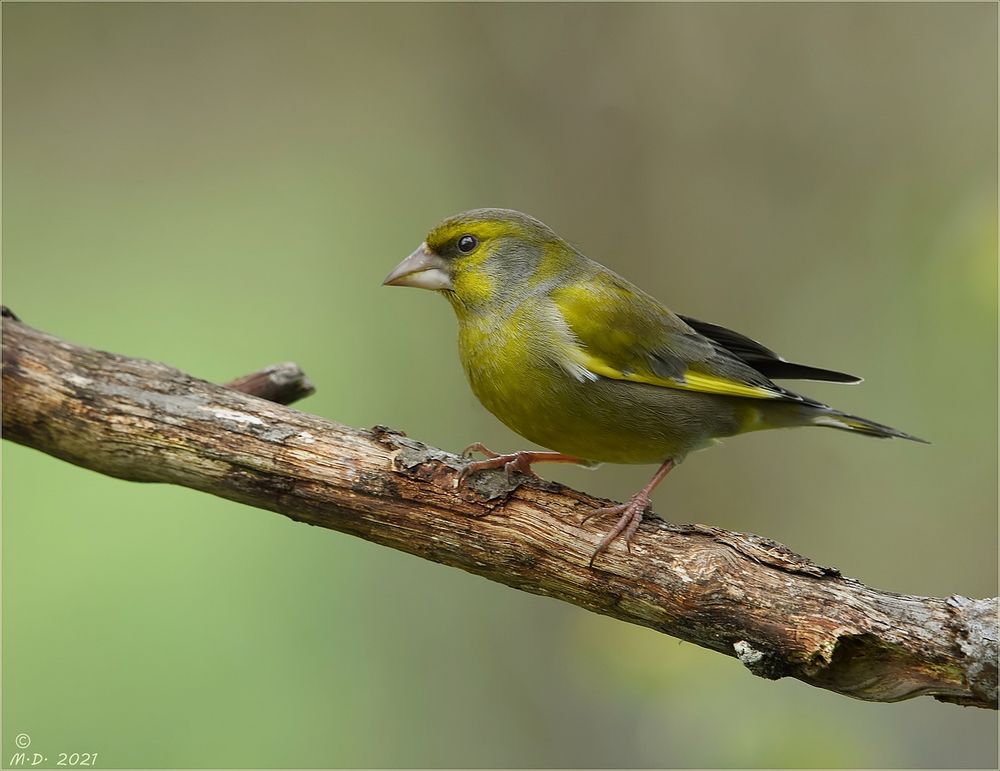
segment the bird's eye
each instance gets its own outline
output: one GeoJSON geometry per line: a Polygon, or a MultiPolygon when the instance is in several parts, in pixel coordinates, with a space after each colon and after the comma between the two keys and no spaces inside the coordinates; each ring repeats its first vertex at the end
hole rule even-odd
{"type": "Polygon", "coordinates": [[[464,254],[468,254],[474,250],[478,245],[478,240],[472,235],[467,234],[462,236],[458,239],[457,246],[459,251],[464,254]]]}

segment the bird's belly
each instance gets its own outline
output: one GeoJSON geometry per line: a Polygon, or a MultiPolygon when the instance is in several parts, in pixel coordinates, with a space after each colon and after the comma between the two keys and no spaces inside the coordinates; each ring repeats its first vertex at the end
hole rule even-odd
{"type": "Polygon", "coordinates": [[[466,330],[460,340],[461,358],[473,392],[483,405],[507,426],[530,441],[559,452],[598,462],[643,464],[658,463],[668,458],[680,459],[689,452],[712,443],[718,437],[736,434],[742,421],[738,399],[602,378],[581,380],[523,340],[511,341],[500,335],[470,335],[466,330]]]}

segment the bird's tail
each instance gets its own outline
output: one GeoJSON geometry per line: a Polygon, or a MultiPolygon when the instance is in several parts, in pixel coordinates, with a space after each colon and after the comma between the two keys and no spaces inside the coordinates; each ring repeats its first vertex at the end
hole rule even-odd
{"type": "Polygon", "coordinates": [[[890,427],[861,417],[851,415],[828,408],[813,414],[811,421],[811,425],[825,426],[841,430],[859,433],[868,436],[883,438],[900,438],[926,444],[930,444],[925,440],[890,427]]]}

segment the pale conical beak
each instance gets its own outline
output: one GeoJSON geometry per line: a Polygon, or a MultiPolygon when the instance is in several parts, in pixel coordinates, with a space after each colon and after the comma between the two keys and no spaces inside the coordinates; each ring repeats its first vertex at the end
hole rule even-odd
{"type": "Polygon", "coordinates": [[[384,280],[382,285],[404,286],[436,290],[451,289],[452,285],[447,269],[446,261],[429,250],[426,243],[422,243],[417,249],[395,267],[384,280]]]}

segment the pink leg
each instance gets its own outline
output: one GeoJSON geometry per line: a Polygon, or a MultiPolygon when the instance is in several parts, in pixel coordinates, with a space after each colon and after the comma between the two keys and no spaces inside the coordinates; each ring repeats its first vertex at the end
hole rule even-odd
{"type": "Polygon", "coordinates": [[[644,514],[650,503],[650,496],[653,490],[671,470],[675,466],[674,462],[671,458],[663,463],[648,483],[625,503],[612,506],[595,509],[583,519],[583,523],[596,516],[615,514],[620,517],[613,527],[604,536],[591,556],[589,565],[593,568],[594,560],[620,535],[624,536],[626,547],[630,552],[630,542],[641,522],[644,514]]]}
{"type": "Polygon", "coordinates": [[[586,460],[556,452],[542,451],[522,451],[506,454],[497,454],[480,443],[474,443],[463,450],[462,457],[468,457],[473,452],[478,452],[486,456],[487,460],[470,462],[463,469],[459,475],[457,484],[461,484],[468,475],[479,471],[499,468],[503,467],[509,479],[516,472],[532,476],[536,476],[531,467],[532,463],[543,462],[550,462],[573,463],[583,465],[587,464],[586,460]]]}

